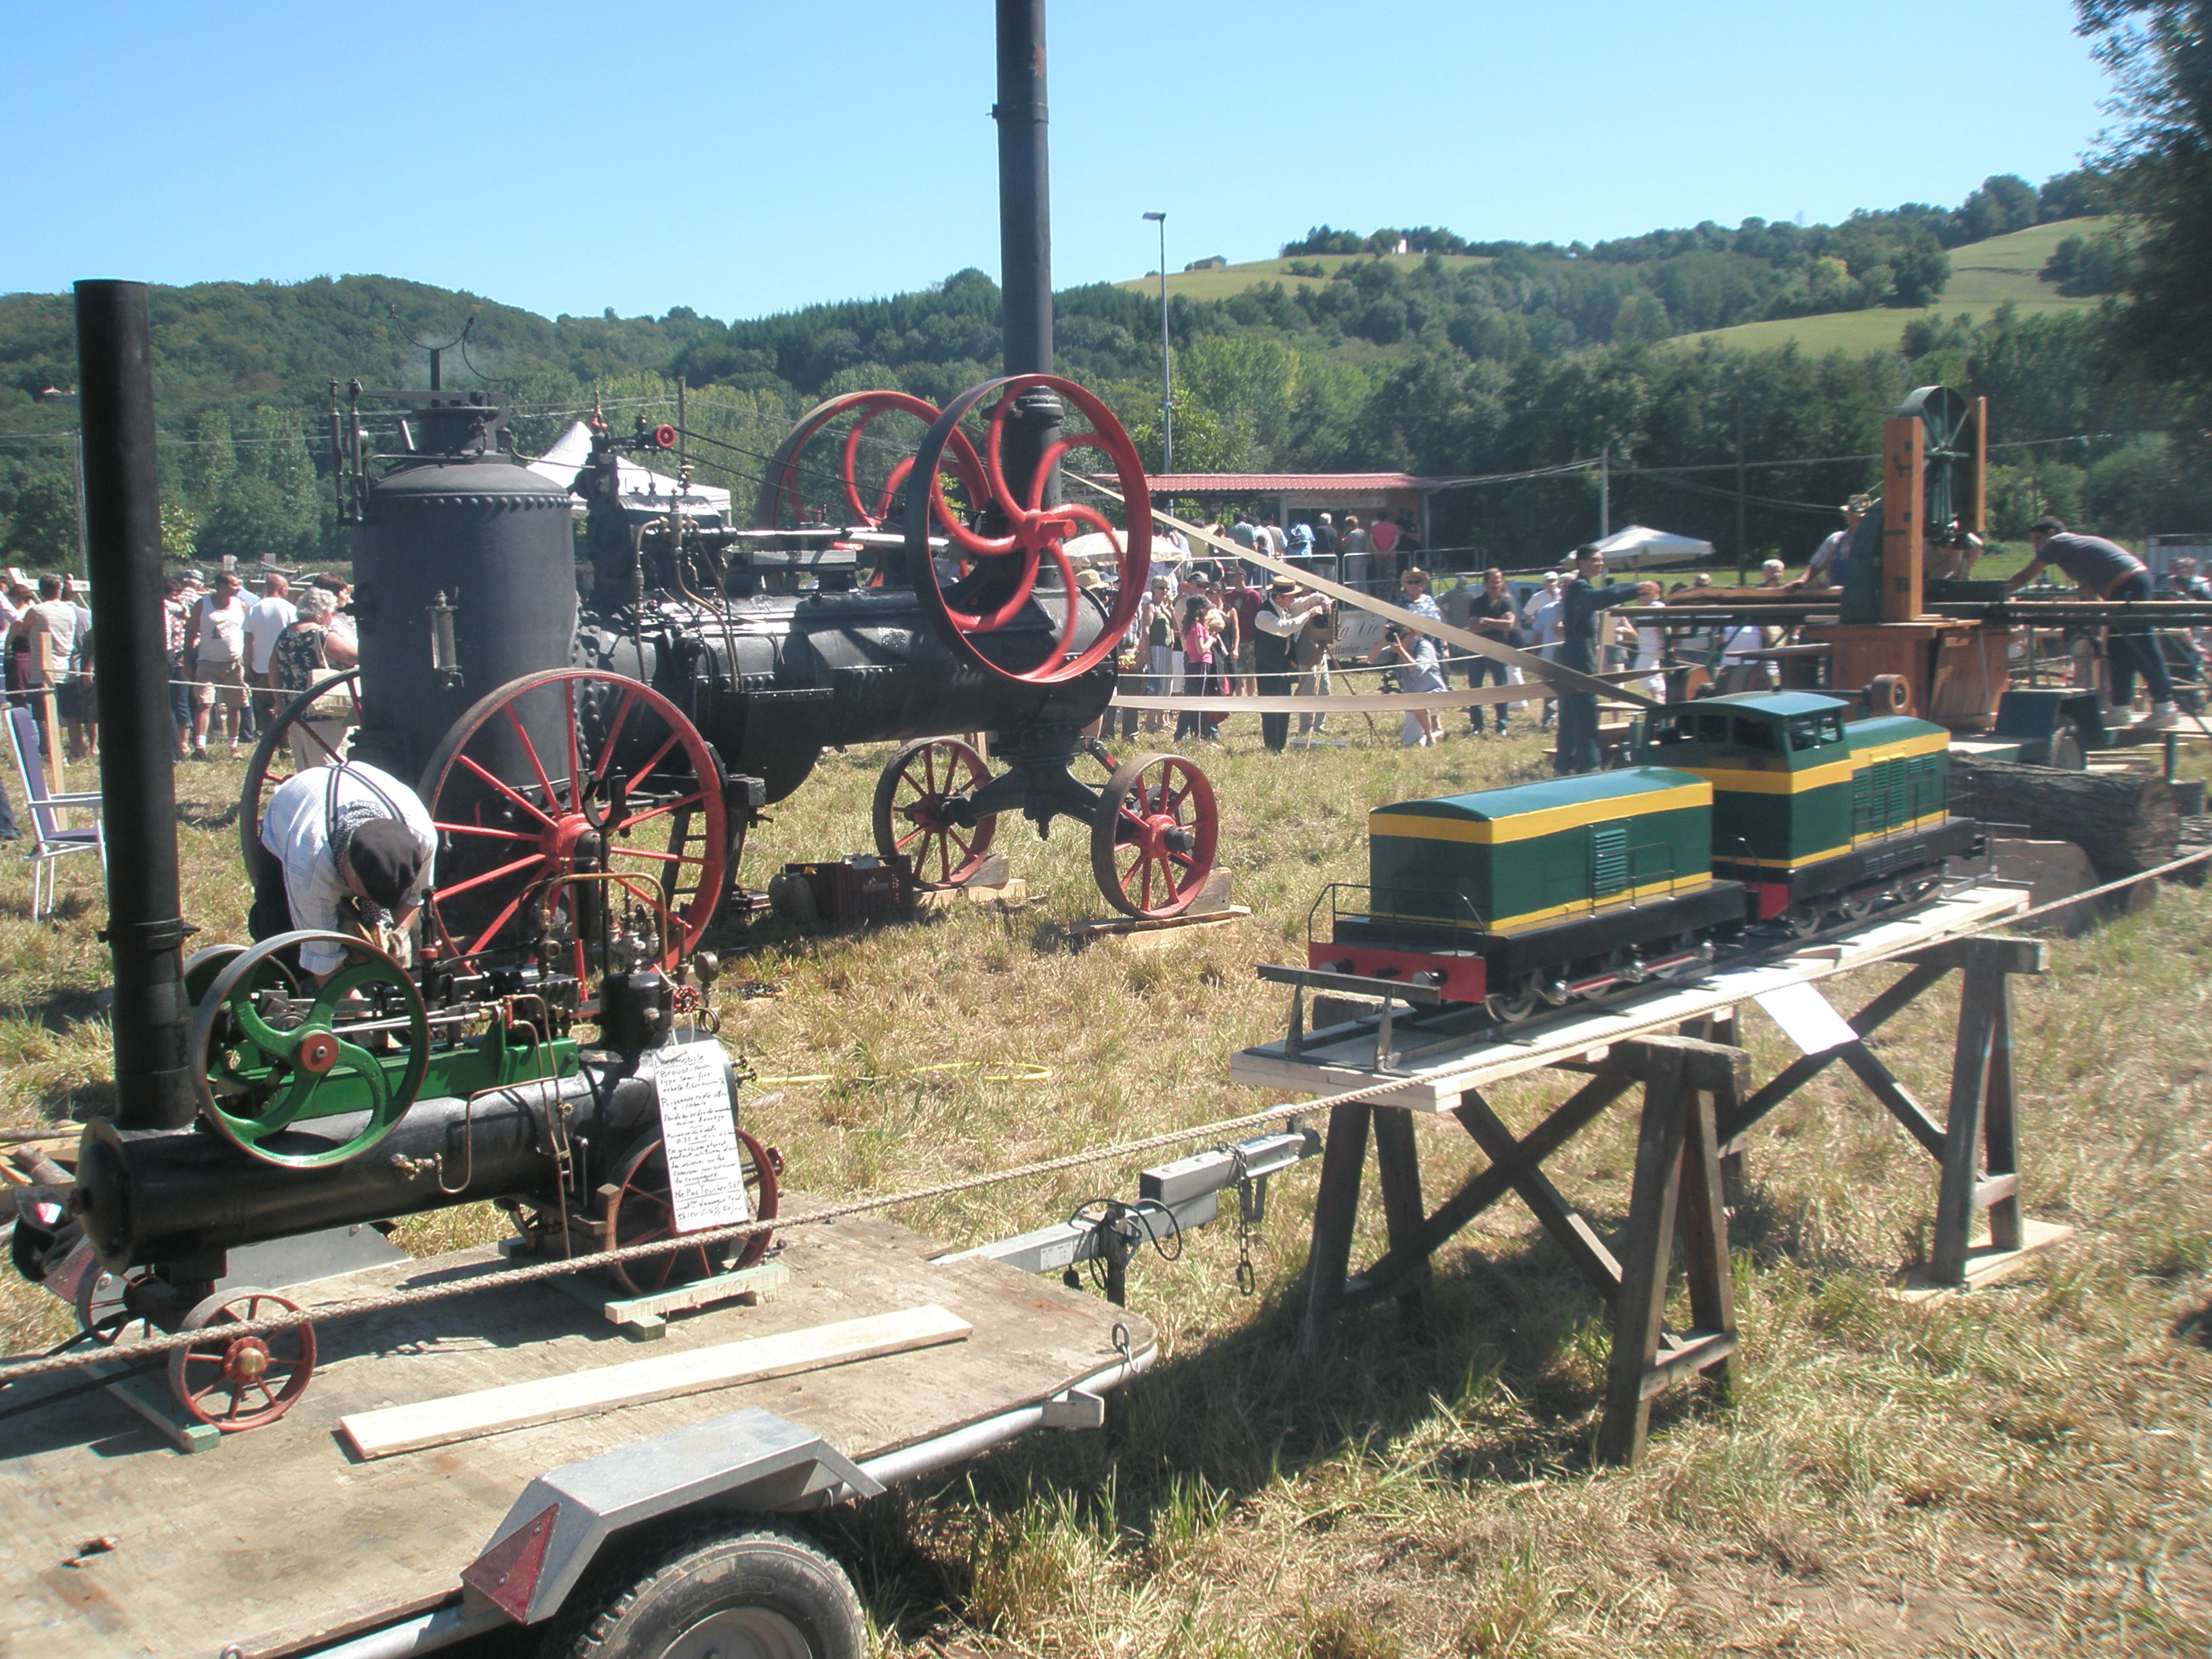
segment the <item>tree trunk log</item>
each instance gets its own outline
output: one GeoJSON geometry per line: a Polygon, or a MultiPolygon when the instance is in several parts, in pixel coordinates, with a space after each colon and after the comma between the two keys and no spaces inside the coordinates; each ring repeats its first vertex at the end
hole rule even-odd
{"type": "MultiPolygon", "coordinates": [[[[2173,789],[2160,776],[2070,772],[2006,762],[1972,759],[1954,754],[1951,760],[1955,777],[1965,791],[1965,809],[1990,825],[2020,825],[2033,839],[2072,841],[2087,853],[2101,881],[2110,881],[2163,864],[2176,856],[2181,822],[2173,789]]],[[[1993,833],[2018,835],[2021,831],[1996,830],[1993,833]]]]}

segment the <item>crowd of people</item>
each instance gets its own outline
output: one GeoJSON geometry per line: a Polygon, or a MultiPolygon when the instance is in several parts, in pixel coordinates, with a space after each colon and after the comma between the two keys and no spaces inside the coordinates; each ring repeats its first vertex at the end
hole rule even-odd
{"type": "MultiPolygon", "coordinates": [[[[331,670],[352,667],[358,647],[346,608],[351,586],[341,575],[315,574],[295,592],[293,579],[273,572],[260,579],[260,592],[249,596],[237,572],[226,568],[210,579],[195,568],[167,580],[164,610],[169,699],[179,759],[210,760],[217,746],[234,757],[272,720],[289,698],[331,670]]],[[[96,751],[97,722],[93,690],[94,617],[89,589],[81,580],[50,573],[29,580],[12,574],[0,590],[0,623],[7,641],[4,677],[9,700],[30,706],[40,731],[42,753],[52,757],[56,735],[46,730],[49,707],[59,725],[67,759],[82,762],[96,751]]]]}

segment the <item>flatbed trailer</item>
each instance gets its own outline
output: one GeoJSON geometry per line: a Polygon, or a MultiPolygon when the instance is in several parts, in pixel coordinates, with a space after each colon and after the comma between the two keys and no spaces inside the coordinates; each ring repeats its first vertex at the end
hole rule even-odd
{"type": "MultiPolygon", "coordinates": [[[[1097,1426],[1104,1394],[1148,1367],[1156,1352],[1151,1326],[1127,1312],[981,1256],[933,1261],[942,1245],[878,1217],[848,1217],[782,1233],[785,1279],[775,1300],[672,1317],[651,1347],[633,1346],[605,1316],[545,1281],[486,1291],[434,1304],[318,1322],[319,1361],[310,1388],[287,1417],[186,1456],[106,1388],[77,1394],[0,1421],[0,1497],[11,1522],[0,1538],[0,1655],[82,1659],[159,1655],[252,1659],[323,1651],[353,1658],[414,1654],[514,1622],[543,1626],[589,1613],[625,1551],[655,1538],[742,1534],[771,1516],[866,1496],[1044,1426],[1097,1426]],[[927,1306],[941,1307],[973,1328],[966,1339],[764,1381],[696,1392],[363,1462],[337,1426],[343,1415],[544,1378],[578,1376],[616,1363],[927,1306]]],[[[287,1290],[310,1308],[500,1273],[499,1252],[486,1247],[389,1264],[287,1290]]],[[[744,1626],[743,1611],[673,1644],[649,1629],[597,1652],[842,1655],[837,1643],[744,1626]]],[[[82,1383],[69,1372],[29,1378],[0,1395],[11,1406],[82,1383]]],[[[834,1591],[858,1613],[841,1577],[834,1591]]]]}

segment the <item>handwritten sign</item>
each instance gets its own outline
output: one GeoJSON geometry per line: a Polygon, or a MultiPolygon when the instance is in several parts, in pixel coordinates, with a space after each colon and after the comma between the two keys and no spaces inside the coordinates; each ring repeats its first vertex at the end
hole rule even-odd
{"type": "Polygon", "coordinates": [[[675,1231],[679,1234],[750,1220],[725,1060],[714,1042],[682,1044],[667,1052],[657,1073],[659,1109],[675,1231]]]}

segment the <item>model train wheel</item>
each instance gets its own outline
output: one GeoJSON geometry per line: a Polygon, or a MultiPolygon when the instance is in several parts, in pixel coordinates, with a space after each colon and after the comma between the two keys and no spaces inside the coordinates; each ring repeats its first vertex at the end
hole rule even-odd
{"type": "Polygon", "coordinates": [[[263,1335],[225,1336],[222,1327],[301,1312],[299,1304],[276,1291],[235,1287],[205,1298],[188,1313],[179,1329],[210,1332],[209,1340],[172,1352],[167,1373],[174,1396],[191,1415],[227,1434],[261,1426],[282,1418],[302,1395],[313,1373],[317,1348],[312,1326],[300,1323],[263,1335]]]}
{"type": "Polygon", "coordinates": [[[187,1032],[187,1062],[199,1094],[202,1114],[218,1133],[257,1160],[293,1169],[319,1169],[343,1163],[373,1148],[393,1130],[418,1093],[428,1067],[429,1025],[420,993],[399,963],[363,939],[346,934],[302,931],[274,936],[229,957],[194,1007],[187,1032]],[[310,995],[295,991],[283,957],[307,943],[335,945],[346,955],[344,963],[310,995]],[[340,1144],[311,1152],[288,1149],[278,1139],[297,1120],[358,1114],[357,1127],[340,1144]],[[403,1063],[388,1070],[380,1057],[386,1036],[397,1040],[403,1063]],[[380,1029],[374,1034],[356,1032],[364,1010],[380,1029]]]}
{"type": "Polygon", "coordinates": [[[699,942],[721,897],[728,851],[724,773],[713,749],[672,702],[644,684],[602,670],[570,668],[526,675],[484,696],[454,726],[426,769],[422,790],[441,836],[430,916],[443,950],[452,957],[548,958],[587,984],[599,963],[603,897],[667,912],[669,937],[658,940],[658,961],[669,970],[699,942]]]}
{"type": "Polygon", "coordinates": [[[909,859],[915,886],[927,890],[957,887],[980,870],[994,835],[997,815],[985,815],[969,827],[954,823],[945,815],[948,800],[972,793],[988,781],[988,768],[980,754],[967,743],[953,738],[934,738],[908,744],[888,763],[879,778],[873,799],[872,821],[878,854],[887,860],[901,854],[909,859]]]}
{"type": "Polygon", "coordinates": [[[1146,592],[1152,543],[1150,491],[1133,445],[1108,408],[1085,389],[1058,376],[1034,374],[1001,377],[969,389],[950,403],[924,439],[906,485],[906,556],[916,593],[952,649],[991,675],[1030,684],[1054,684],[1085,676],[1115,649],[1146,592]],[[1090,424],[1048,445],[1029,477],[1008,478],[1004,428],[1027,392],[1056,395],[1090,424]],[[957,454],[962,420],[988,398],[983,451],[984,519],[1004,526],[1004,533],[987,534],[969,526],[945,503],[942,474],[948,449],[957,454]],[[1119,550],[1119,577],[1114,603],[1091,642],[1078,649],[1076,637],[1085,604],[1064,544],[1087,530],[1103,532],[1119,550]],[[1127,535],[1094,507],[1080,503],[1047,505],[1043,498],[1059,461],[1078,449],[1106,455],[1117,477],[1127,535]],[[1053,630],[1051,644],[1029,661],[1008,662],[1003,647],[987,652],[980,642],[1023,617],[1041,613],[1053,630]],[[952,553],[970,562],[969,574],[948,586],[939,578],[927,541],[933,525],[949,538],[952,553]],[[1058,586],[1039,586],[1048,560],[1058,572],[1058,586]]]}
{"type": "Polygon", "coordinates": [[[1139,918],[1164,918],[1186,910],[1213,869],[1218,834],[1218,810],[1210,781],[1194,763],[1179,756],[1157,755],[1128,759],[1115,769],[1101,795],[1092,823],[1091,854],[1094,874],[1103,896],[1121,912],[1139,918]]]}
{"type": "Polygon", "coordinates": [[[1532,980],[1524,979],[1517,987],[1503,993],[1485,997],[1485,1011],[1494,1022],[1504,1026],[1518,1025],[1532,1018],[1543,1005],[1532,980]]]}
{"type": "Polygon", "coordinates": [[[243,858],[249,874],[258,878],[264,862],[272,857],[259,842],[260,825],[270,797],[302,768],[337,764],[343,757],[358,720],[359,671],[356,668],[319,680],[289,699],[262,736],[249,757],[237,816],[243,858]],[[351,702],[352,714],[329,713],[351,702]],[[322,716],[310,716],[319,702],[325,711],[322,716]]]}
{"type": "MultiPolygon", "coordinates": [[[[643,1146],[623,1167],[609,1204],[608,1248],[621,1249],[676,1237],[675,1217],[663,1142],[657,1137],[643,1146]]],[[[769,1232],[763,1232],[612,1264],[616,1278],[635,1295],[646,1296],[688,1285],[701,1279],[753,1266],[764,1257],[773,1237],[769,1232]]],[[[778,1208],[778,1155],[740,1128],[737,1134],[750,1218],[773,1220],[778,1208]]]]}

